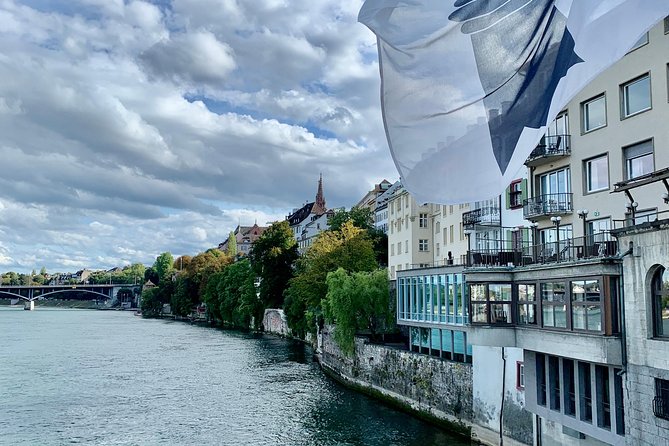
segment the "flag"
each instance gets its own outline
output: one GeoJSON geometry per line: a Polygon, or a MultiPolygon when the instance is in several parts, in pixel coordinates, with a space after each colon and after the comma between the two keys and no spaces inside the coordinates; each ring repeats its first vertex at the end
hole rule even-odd
{"type": "Polygon", "coordinates": [[[359,13],[359,20],[377,35],[381,81],[381,104],[388,143],[403,184],[418,201],[451,204],[487,199],[499,195],[519,173],[526,159],[545,133],[547,126],[577,93],[597,75],[621,58],[652,26],[669,13],[669,0],[366,0],[359,13]]]}

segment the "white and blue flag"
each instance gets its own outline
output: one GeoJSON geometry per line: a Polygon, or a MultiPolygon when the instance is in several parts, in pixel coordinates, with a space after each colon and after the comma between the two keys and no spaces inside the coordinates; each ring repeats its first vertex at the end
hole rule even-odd
{"type": "Polygon", "coordinates": [[[403,184],[418,201],[451,204],[487,199],[498,195],[517,175],[527,157],[546,131],[547,126],[577,93],[598,74],[618,60],[656,23],[669,13],[669,0],[365,0],[358,19],[377,35],[382,88],[382,107],[388,143],[403,184]]]}

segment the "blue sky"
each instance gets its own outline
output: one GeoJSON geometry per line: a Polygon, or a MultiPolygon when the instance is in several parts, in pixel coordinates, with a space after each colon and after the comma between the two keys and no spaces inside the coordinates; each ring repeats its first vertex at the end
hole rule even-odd
{"type": "Polygon", "coordinates": [[[51,272],[90,268],[107,268],[139,261],[150,264],[161,251],[192,255],[219,244],[236,225],[275,221],[314,197],[319,173],[323,174],[328,205],[335,207],[354,205],[375,182],[397,176],[388,152],[380,113],[378,69],[374,36],[356,20],[361,1],[258,0],[251,2],[224,0],[125,1],[121,0],[23,1],[6,0],[0,4],[0,173],[0,270],[25,272],[45,266],[51,272]]]}

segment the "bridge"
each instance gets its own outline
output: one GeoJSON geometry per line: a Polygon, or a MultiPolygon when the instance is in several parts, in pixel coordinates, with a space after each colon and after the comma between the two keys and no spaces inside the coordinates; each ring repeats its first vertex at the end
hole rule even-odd
{"type": "Polygon", "coordinates": [[[141,292],[141,285],[127,284],[100,284],[96,285],[86,284],[75,284],[71,285],[33,285],[29,286],[7,285],[0,285],[0,298],[4,297],[12,299],[17,302],[24,301],[24,308],[30,310],[34,309],[35,301],[46,299],[70,299],[103,301],[106,306],[112,306],[118,303],[132,302],[141,292]]]}

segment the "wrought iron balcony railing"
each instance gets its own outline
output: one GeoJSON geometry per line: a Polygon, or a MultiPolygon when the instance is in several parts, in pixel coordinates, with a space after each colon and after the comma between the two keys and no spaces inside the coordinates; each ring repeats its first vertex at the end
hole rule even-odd
{"type": "Polygon", "coordinates": [[[493,226],[499,226],[501,223],[501,215],[499,207],[485,207],[483,208],[479,208],[463,213],[463,225],[465,229],[473,229],[476,225],[493,226]]]}
{"type": "Polygon", "coordinates": [[[532,219],[536,217],[563,214],[567,214],[573,212],[573,193],[559,193],[557,194],[545,194],[523,200],[523,214],[525,219],[532,219]]]}
{"type": "Polygon", "coordinates": [[[536,166],[552,160],[558,157],[568,156],[571,154],[570,145],[570,135],[565,134],[563,135],[545,135],[535,149],[530,154],[525,163],[528,166],[536,166]]]}

